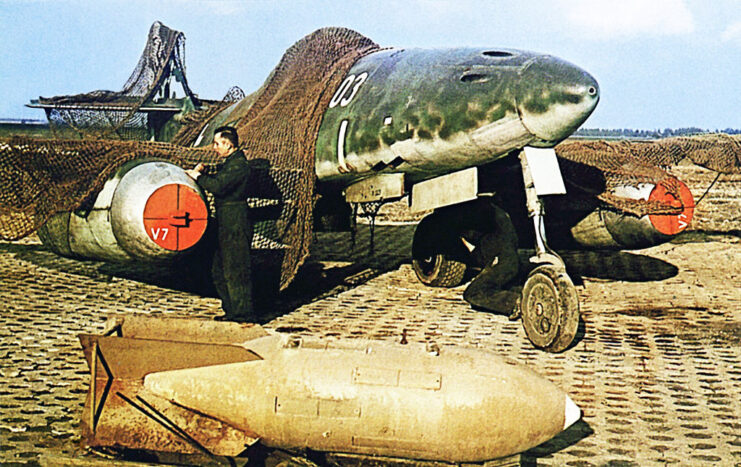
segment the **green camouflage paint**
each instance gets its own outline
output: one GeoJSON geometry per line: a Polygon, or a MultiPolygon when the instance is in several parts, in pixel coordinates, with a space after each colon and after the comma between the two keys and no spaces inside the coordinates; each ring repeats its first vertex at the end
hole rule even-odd
{"type": "MultiPolygon", "coordinates": [[[[599,99],[597,83],[590,75],[575,66],[554,57],[510,49],[459,48],[455,49],[385,49],[361,58],[352,68],[338,89],[332,90],[333,98],[323,118],[316,145],[316,172],[320,181],[336,181],[344,183],[380,172],[404,172],[407,180],[413,182],[492,161],[526,145],[551,147],[572,133],[589,115],[599,99]]],[[[200,139],[200,145],[208,144],[217,125],[234,119],[233,114],[240,115],[239,108],[250,101],[248,97],[241,103],[230,107],[213,119],[200,139]]]]}
{"type": "Polygon", "coordinates": [[[327,180],[356,178],[380,171],[404,171],[413,179],[421,179],[495,159],[524,144],[553,145],[555,139],[567,137],[591,112],[598,99],[597,85],[592,77],[574,66],[555,58],[522,51],[463,48],[442,50],[410,49],[387,49],[362,58],[351,68],[345,83],[338,88],[322,122],[316,148],[318,178],[327,180]],[[555,125],[548,121],[554,119],[551,110],[559,106],[572,106],[580,109],[574,117],[559,115],[555,125]],[[521,114],[534,121],[533,127],[546,126],[545,139],[529,129],[521,114]],[[462,161],[467,151],[472,153],[470,163],[462,161]],[[592,96],[583,90],[590,87],[594,89],[592,96]],[[488,131],[477,140],[471,136],[488,131]],[[343,146],[337,148],[341,136],[343,146]],[[568,131],[560,130],[564,125],[568,131]]]}

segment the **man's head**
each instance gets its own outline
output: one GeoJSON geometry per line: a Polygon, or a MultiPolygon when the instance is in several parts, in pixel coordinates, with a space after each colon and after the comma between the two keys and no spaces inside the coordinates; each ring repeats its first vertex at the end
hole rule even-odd
{"type": "Polygon", "coordinates": [[[232,153],[239,145],[239,139],[235,128],[228,126],[223,126],[215,129],[213,144],[213,149],[221,156],[226,156],[232,153]]]}

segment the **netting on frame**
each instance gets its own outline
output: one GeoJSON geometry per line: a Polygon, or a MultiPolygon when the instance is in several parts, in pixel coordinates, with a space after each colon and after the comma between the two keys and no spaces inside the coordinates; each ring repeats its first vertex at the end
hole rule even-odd
{"type": "MultiPolygon", "coordinates": [[[[272,225],[270,239],[283,248],[281,287],[287,286],[308,254],[312,236],[315,175],[314,170],[315,144],[322,118],[334,91],[352,65],[362,56],[379,48],[370,39],[345,28],[325,28],[308,35],[289,48],[258,92],[241,100],[231,114],[231,122],[237,129],[247,158],[266,161],[265,170],[257,171],[264,179],[256,184],[277,186],[280,192],[282,207],[280,215],[272,225]]],[[[86,140],[39,140],[27,138],[0,139],[0,238],[12,240],[28,235],[42,225],[56,212],[74,210],[91,201],[109,177],[125,162],[143,158],[153,158],[171,161],[187,169],[199,162],[214,166],[221,161],[213,150],[189,147],[213,113],[208,111],[194,115],[174,138],[181,145],[143,141],[86,140]]],[[[138,88],[139,80],[134,78],[132,88],[138,88]]]]}

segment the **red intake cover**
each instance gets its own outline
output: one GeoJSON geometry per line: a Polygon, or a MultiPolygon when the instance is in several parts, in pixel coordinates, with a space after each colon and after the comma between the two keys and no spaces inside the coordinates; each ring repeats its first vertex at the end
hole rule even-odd
{"type": "Polygon", "coordinates": [[[205,202],[194,189],[182,184],[173,183],[160,187],[151,194],[146,203],[143,215],[144,226],[149,238],[162,248],[174,251],[182,251],[196,244],[201,238],[205,232],[208,220],[208,212],[205,202]]]}
{"type": "Polygon", "coordinates": [[[676,179],[669,179],[656,185],[650,194],[649,201],[656,201],[673,206],[684,208],[681,213],[674,215],[669,215],[649,214],[650,223],[660,232],[666,235],[675,235],[683,231],[690,223],[693,217],[695,204],[692,194],[686,185],[682,182],[676,179]],[[678,193],[678,199],[674,193],[678,193]]]}

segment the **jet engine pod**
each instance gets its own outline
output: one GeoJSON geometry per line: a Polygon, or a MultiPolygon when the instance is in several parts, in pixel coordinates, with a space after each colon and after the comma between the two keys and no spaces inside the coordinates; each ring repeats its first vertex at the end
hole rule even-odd
{"type": "Polygon", "coordinates": [[[121,248],[136,258],[145,259],[165,259],[191,247],[199,241],[205,232],[208,220],[208,209],[202,192],[192,179],[178,166],[164,162],[148,162],[137,166],[125,173],[116,187],[111,203],[111,223],[113,232],[121,248]]]}
{"type": "Polygon", "coordinates": [[[194,181],[179,167],[171,163],[154,161],[133,161],[122,166],[114,176],[108,179],[94,201],[93,208],[85,212],[64,212],[56,214],[39,230],[39,235],[46,247],[63,256],[123,262],[135,260],[155,261],[173,258],[196,244],[203,236],[207,226],[208,210],[204,195],[194,181]]]}
{"type": "Polygon", "coordinates": [[[691,222],[694,212],[694,199],[688,187],[682,182],[672,177],[656,185],[645,183],[634,186],[620,186],[614,191],[617,196],[637,200],[642,199],[651,202],[658,202],[683,209],[677,214],[651,214],[641,217],[608,209],[598,208],[583,219],[571,229],[574,240],[582,246],[591,247],[634,249],[649,247],[665,242],[686,229],[691,222]]]}

